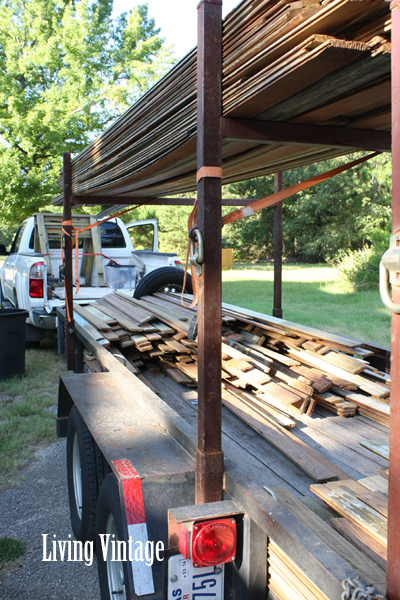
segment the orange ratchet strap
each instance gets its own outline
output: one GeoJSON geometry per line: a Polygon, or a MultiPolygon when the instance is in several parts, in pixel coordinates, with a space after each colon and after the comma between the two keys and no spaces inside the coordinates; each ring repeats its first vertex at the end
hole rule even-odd
{"type": "Polygon", "coordinates": [[[224,216],[222,220],[222,225],[234,222],[250,215],[262,209],[273,205],[299,192],[309,188],[370,159],[380,154],[380,152],[376,152],[326,172],[313,177],[305,181],[290,187],[259,200],[241,209],[236,210],[224,216]]]}
{"type": "MultiPolygon", "coordinates": [[[[316,185],[340,173],[348,170],[380,154],[380,152],[376,152],[331,170],[313,177],[305,181],[295,185],[256,201],[249,205],[225,215],[222,220],[222,226],[226,224],[231,223],[246,217],[262,209],[276,204],[289,197],[316,185]]],[[[203,177],[222,177],[222,169],[215,167],[202,167],[197,174],[197,182],[203,177]]],[[[189,308],[194,307],[197,303],[197,276],[192,264],[191,268],[193,287],[193,300],[189,308]]],[[[188,233],[197,223],[197,198],[193,210],[189,217],[188,224],[188,233]]],[[[186,271],[188,266],[189,256],[190,241],[189,239],[186,261],[184,283],[181,300],[184,307],[183,296],[186,280],[186,271]]]]}
{"type": "Polygon", "coordinates": [[[223,172],[221,167],[212,167],[202,166],[197,172],[197,183],[203,178],[207,177],[216,178],[221,178],[222,180],[223,172]]]}

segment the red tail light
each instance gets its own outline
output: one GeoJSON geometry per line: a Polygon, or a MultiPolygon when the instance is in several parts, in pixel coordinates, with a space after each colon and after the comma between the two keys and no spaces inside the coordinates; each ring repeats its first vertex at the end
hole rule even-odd
{"type": "Polygon", "coordinates": [[[29,287],[29,294],[31,298],[44,298],[44,262],[39,262],[34,264],[33,264],[30,270],[29,287]]]}
{"type": "Polygon", "coordinates": [[[174,260],[174,264],[177,265],[181,265],[181,261],[178,260],[174,260]]]}
{"type": "Polygon", "coordinates": [[[199,567],[212,566],[230,562],[235,559],[237,538],[236,527],[236,521],[232,518],[226,518],[209,521],[201,522],[194,522],[191,534],[191,544],[189,541],[189,533],[185,526],[180,525],[179,547],[182,554],[187,558],[191,558],[195,567],[199,567]]]}

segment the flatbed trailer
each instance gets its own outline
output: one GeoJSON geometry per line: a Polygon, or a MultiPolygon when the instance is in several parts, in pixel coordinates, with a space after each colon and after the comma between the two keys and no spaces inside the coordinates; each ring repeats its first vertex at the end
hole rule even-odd
{"type": "MultiPolygon", "coordinates": [[[[343,580],[363,576],[351,565],[358,564],[363,573],[368,573],[377,593],[385,591],[385,570],[327,525],[320,515],[329,516],[309,491],[313,480],[239,418],[223,407],[222,412],[222,444],[224,459],[223,502],[195,505],[195,463],[197,432],[197,391],[183,387],[163,374],[146,374],[147,386],[80,326],[76,325],[77,347],[75,373],[61,376],[57,425],[58,436],[67,436],[69,411],[75,406],[96,443],[103,460],[119,481],[120,507],[125,539],[129,540],[129,489],[123,485],[128,477],[140,479],[146,529],[145,539],[155,544],[162,541],[166,550],[163,561],[155,561],[150,569],[141,574],[145,582],[142,592],[134,569],[128,569],[130,598],[141,597],[148,584],[155,592],[142,597],[174,598],[168,591],[168,560],[179,551],[177,530],[180,523],[206,520],[229,516],[236,521],[238,538],[235,560],[225,566],[225,598],[303,598],[305,589],[309,597],[333,600],[341,597],[343,580]],[[82,349],[94,354],[104,373],[83,373],[82,349]],[[282,582],[282,572],[274,562],[283,559],[283,570],[291,568],[293,582],[282,582]],[[291,592],[286,596],[280,595],[286,586],[291,592]],[[127,472],[120,469],[121,464],[130,465],[127,472]],[[296,580],[298,589],[290,588],[296,580]],[[290,492],[288,500],[284,490],[290,492]]],[[[387,461],[359,447],[359,441],[374,438],[388,444],[388,427],[360,416],[346,419],[322,414],[303,418],[305,434],[301,432],[302,422],[294,430],[335,464],[342,479],[377,476],[387,461]],[[350,448],[349,439],[355,435],[358,452],[350,448]]],[[[58,314],[61,333],[65,314],[60,308],[58,314]]],[[[102,599],[108,593],[102,589],[102,599]]]]}
{"type": "MultiPolygon", "coordinates": [[[[260,208],[275,205],[275,289],[274,316],[281,317],[279,272],[282,261],[282,200],[309,186],[311,180],[282,191],[281,171],[357,151],[392,152],[393,181],[391,254],[385,253],[382,271],[382,294],[392,313],[390,480],[388,495],[387,598],[400,600],[400,507],[400,440],[399,436],[400,316],[399,256],[400,240],[400,69],[400,2],[332,0],[317,4],[244,1],[222,23],[221,0],[201,0],[198,6],[198,47],[156,84],[141,99],[75,159],[65,152],[62,177],[63,195],[53,202],[63,206],[66,292],[65,351],[69,370],[82,364],[83,346],[92,350],[107,373],[65,375],[60,386],[59,433],[64,435],[67,420],[75,423],[71,436],[87,440],[90,456],[82,464],[82,474],[95,464],[91,491],[102,515],[101,530],[123,539],[168,540],[168,562],[176,571],[167,570],[159,562],[133,575],[124,562],[99,574],[103,598],[124,596],[123,581],[132,597],[205,598],[313,598],[335,600],[343,592],[348,599],[358,585],[356,564],[373,575],[382,594],[382,573],[350,547],[297,504],[276,502],[280,487],[300,485],[302,476],[245,427],[230,416],[230,433],[222,431],[221,390],[221,225],[249,215],[260,208]],[[198,275],[198,413],[174,389],[155,393],[92,341],[74,320],[71,212],[73,205],[102,205],[105,210],[139,203],[189,205],[194,200],[175,196],[197,190],[197,232],[192,232],[192,259],[198,275]],[[195,576],[187,546],[204,540],[203,524],[218,517],[237,539],[236,553],[225,559],[225,596],[220,588],[223,568],[218,565],[195,576]],[[276,173],[276,195],[256,201],[241,201],[243,208],[222,217],[222,206],[238,206],[238,199],[222,198],[222,185],[270,174],[276,173]],[[278,464],[286,464],[281,486],[274,485],[278,464]],[[179,547],[190,559],[172,557],[179,547]],[[113,505],[117,521],[106,518],[113,505]],[[110,591],[107,582],[110,577],[118,587],[110,591]],[[118,407],[119,396],[125,408],[123,415],[118,407]],[[136,444],[131,431],[144,439],[136,444]],[[391,298],[387,282],[388,270],[391,277],[391,298]],[[136,502],[125,500],[135,493],[136,502]],[[117,479],[119,488],[109,483],[117,479]]],[[[342,444],[336,440],[335,451],[343,453],[342,444]]],[[[93,509],[87,527],[93,532],[93,509]]],[[[79,493],[73,500],[81,511],[79,493]]],[[[78,468],[69,476],[79,479],[78,468]]]]}

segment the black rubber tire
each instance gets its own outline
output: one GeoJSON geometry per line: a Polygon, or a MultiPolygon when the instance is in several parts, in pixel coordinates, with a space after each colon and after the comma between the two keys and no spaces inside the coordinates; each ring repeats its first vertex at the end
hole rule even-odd
{"type": "MultiPolygon", "coordinates": [[[[162,267],[153,271],[152,271],[140,280],[135,290],[134,297],[138,299],[142,296],[146,295],[150,295],[165,288],[173,286],[176,290],[180,292],[183,286],[184,274],[184,270],[174,267],[162,267]]],[[[193,293],[191,276],[188,272],[186,281],[185,292],[191,294],[193,293]]]]}
{"type": "Polygon", "coordinates": [[[104,557],[102,542],[99,536],[107,533],[107,525],[110,515],[113,517],[117,532],[115,538],[109,538],[109,553],[111,550],[111,540],[124,540],[121,506],[117,480],[113,473],[109,473],[106,477],[101,487],[98,501],[97,516],[97,558],[100,593],[101,600],[115,600],[115,598],[130,599],[130,591],[128,571],[129,560],[122,562],[123,574],[123,581],[120,588],[112,590],[109,581],[109,571],[107,565],[107,561],[109,567],[112,562],[109,555],[104,557]],[[125,596],[121,591],[125,590],[125,596]]]}
{"type": "Polygon", "coordinates": [[[99,447],[95,441],[95,446],[96,465],[97,475],[97,484],[98,496],[100,491],[102,483],[106,477],[111,471],[111,469],[108,463],[104,457],[99,447]]]}
{"type": "Polygon", "coordinates": [[[96,445],[93,437],[88,429],[79,412],[74,405],[70,413],[68,421],[67,438],[67,468],[68,490],[72,529],[77,539],[83,542],[96,540],[96,522],[98,491],[98,474],[96,460],[96,445]],[[81,472],[81,511],[78,511],[74,478],[74,445],[75,435],[78,443],[81,472]]]}

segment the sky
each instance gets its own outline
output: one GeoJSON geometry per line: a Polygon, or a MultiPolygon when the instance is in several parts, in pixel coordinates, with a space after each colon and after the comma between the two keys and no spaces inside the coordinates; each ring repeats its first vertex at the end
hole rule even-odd
{"type": "MultiPolygon", "coordinates": [[[[155,18],[156,26],[161,28],[160,35],[166,39],[166,45],[173,45],[175,56],[181,58],[197,45],[196,37],[197,27],[197,6],[200,0],[147,0],[149,9],[149,16],[155,18]]],[[[145,2],[145,0],[114,0],[114,8],[113,15],[114,17],[123,12],[127,12],[137,5],[145,2]]],[[[240,0],[223,0],[223,17],[227,14],[238,4],[240,0]]]]}

